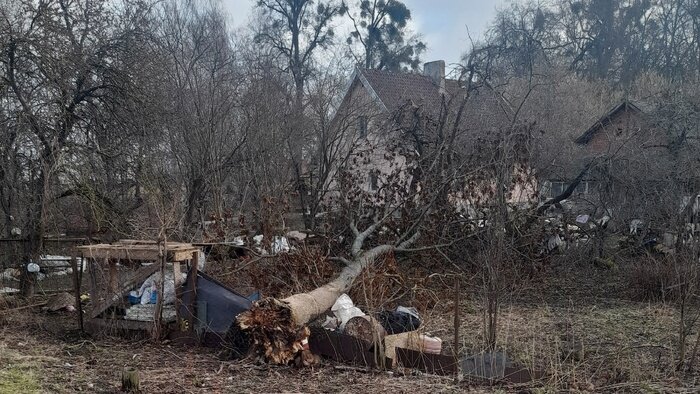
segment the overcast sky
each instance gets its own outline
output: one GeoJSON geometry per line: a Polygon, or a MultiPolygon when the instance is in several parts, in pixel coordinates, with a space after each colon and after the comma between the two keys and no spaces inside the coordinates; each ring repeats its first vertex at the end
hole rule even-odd
{"type": "MultiPolygon", "coordinates": [[[[488,25],[495,15],[496,8],[505,5],[509,0],[402,0],[412,12],[412,26],[415,31],[422,34],[428,48],[427,52],[422,56],[424,61],[445,60],[448,64],[458,62],[461,56],[469,46],[467,35],[467,28],[474,39],[480,38],[488,25]]],[[[221,0],[224,7],[232,19],[235,28],[245,24],[250,16],[255,0],[221,0]]]]}

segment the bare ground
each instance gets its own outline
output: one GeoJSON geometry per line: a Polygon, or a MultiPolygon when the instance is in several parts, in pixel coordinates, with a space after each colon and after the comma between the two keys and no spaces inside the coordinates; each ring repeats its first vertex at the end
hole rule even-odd
{"type": "MultiPolygon", "coordinates": [[[[0,393],[33,392],[119,392],[121,368],[131,365],[140,369],[143,392],[358,392],[425,393],[474,391],[537,392],[574,391],[589,392],[697,392],[696,371],[677,373],[674,367],[677,352],[678,313],[674,306],[661,303],[630,302],[623,278],[624,267],[607,270],[574,263],[562,262],[551,267],[544,279],[505,299],[500,316],[499,346],[514,359],[532,368],[544,370],[548,375],[543,381],[521,386],[478,386],[465,381],[456,386],[450,377],[440,377],[411,372],[368,372],[346,369],[327,361],[320,367],[302,369],[254,364],[246,361],[220,361],[213,350],[125,340],[120,338],[95,339],[82,335],[76,329],[75,316],[68,313],[49,314],[36,309],[1,313],[0,318],[0,393]]],[[[460,348],[464,354],[484,349],[483,315],[477,291],[464,290],[461,303],[460,348]]],[[[451,290],[434,282],[435,290],[445,300],[424,315],[427,331],[444,339],[447,347],[452,345],[454,304],[451,290]]],[[[688,340],[691,344],[696,336],[694,332],[688,340]]]]}

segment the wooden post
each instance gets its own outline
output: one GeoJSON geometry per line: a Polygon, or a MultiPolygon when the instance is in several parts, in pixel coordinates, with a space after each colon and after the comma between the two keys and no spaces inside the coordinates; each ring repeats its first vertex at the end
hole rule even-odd
{"type": "Polygon", "coordinates": [[[181,266],[179,261],[173,261],[173,273],[175,287],[182,283],[182,279],[181,266]]]}
{"type": "Polygon", "coordinates": [[[121,392],[136,393],[140,392],[140,385],[139,374],[137,369],[132,367],[125,367],[122,372],[122,379],[121,392]]]}
{"type": "MultiPolygon", "coordinates": [[[[459,349],[460,337],[459,332],[460,320],[459,316],[460,304],[460,276],[456,274],[455,279],[455,297],[454,302],[455,306],[454,319],[454,340],[453,353],[455,362],[459,363],[459,349]]],[[[459,365],[455,370],[454,384],[459,384],[459,365]]]]}
{"type": "Polygon", "coordinates": [[[21,267],[20,280],[20,287],[21,295],[27,298],[33,297],[35,293],[35,288],[37,280],[38,274],[35,272],[29,272],[28,268],[29,264],[33,263],[33,260],[29,260],[29,262],[21,267]]]}
{"type": "Polygon", "coordinates": [[[187,279],[189,283],[189,287],[191,288],[191,292],[189,296],[188,313],[188,329],[191,335],[195,334],[194,333],[194,325],[197,314],[196,313],[197,284],[198,270],[198,263],[201,251],[198,250],[192,253],[191,267],[189,275],[187,279]]]}
{"type": "Polygon", "coordinates": [[[165,239],[159,240],[159,265],[160,279],[158,284],[156,305],[154,315],[154,319],[155,325],[153,335],[153,339],[156,340],[160,339],[162,332],[162,311],[164,299],[165,268],[167,257],[167,245],[165,239]]]}
{"type": "Polygon", "coordinates": [[[180,261],[174,261],[173,264],[174,284],[175,288],[175,304],[176,322],[178,331],[183,331],[182,328],[181,315],[180,310],[182,302],[182,288],[183,282],[180,261]]]}
{"type": "MultiPolygon", "coordinates": [[[[117,264],[117,260],[105,258],[105,265],[108,266],[108,276],[109,274],[108,283],[109,288],[108,293],[109,294],[108,298],[111,299],[115,296],[118,291],[118,277],[119,279],[117,264]]],[[[116,318],[116,311],[112,308],[111,314],[111,318],[116,318]]]]}
{"type": "MultiPolygon", "coordinates": [[[[86,265],[86,261],[83,253],[81,251],[80,257],[79,274],[78,279],[78,283],[82,286],[83,277],[84,273],[84,266],[86,265]]],[[[81,328],[84,328],[84,321],[83,312],[81,308],[80,311],[80,320],[81,328]]],[[[82,293],[82,289],[80,292],[82,293]]],[[[82,302],[82,297],[81,300],[82,302]]]]}
{"type": "Polygon", "coordinates": [[[22,296],[26,298],[30,298],[34,296],[35,292],[35,287],[37,279],[37,273],[33,272],[28,272],[26,266],[24,266],[20,275],[20,287],[22,296]]]}
{"type": "Polygon", "coordinates": [[[78,315],[78,322],[80,331],[84,331],[82,309],[80,295],[81,291],[80,274],[78,270],[78,265],[75,256],[71,256],[70,262],[73,275],[75,301],[75,305],[78,315]]]}

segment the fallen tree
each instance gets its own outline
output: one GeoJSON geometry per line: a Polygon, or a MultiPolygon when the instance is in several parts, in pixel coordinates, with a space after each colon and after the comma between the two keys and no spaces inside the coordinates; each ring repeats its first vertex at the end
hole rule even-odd
{"type": "Polygon", "coordinates": [[[304,341],[309,337],[309,330],[306,324],[330,309],[338,297],[350,289],[363,270],[369,267],[386,254],[408,251],[408,247],[418,239],[420,232],[414,232],[411,237],[397,244],[382,244],[365,251],[361,249],[365,242],[390,215],[386,214],[382,219],[377,220],[361,233],[352,225],[355,237],[352,247],[352,260],[341,258],[334,258],[346,265],[334,280],[309,292],[296,294],[283,299],[268,297],[256,302],[252,309],[239,315],[234,325],[227,335],[227,341],[234,355],[241,355],[252,352],[262,357],[267,361],[279,364],[286,364],[295,359],[304,346],[304,341]]]}

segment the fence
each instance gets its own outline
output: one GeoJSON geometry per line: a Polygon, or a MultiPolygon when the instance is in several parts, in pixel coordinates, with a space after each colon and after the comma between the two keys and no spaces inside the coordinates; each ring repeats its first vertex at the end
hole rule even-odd
{"type": "MultiPolygon", "coordinates": [[[[35,289],[37,293],[50,293],[62,291],[72,291],[74,286],[70,259],[75,255],[78,260],[78,267],[84,268],[84,262],[76,252],[75,246],[91,243],[89,238],[48,237],[44,238],[44,252],[41,256],[40,261],[36,262],[40,266],[35,289]]],[[[19,291],[21,270],[25,267],[26,263],[25,259],[28,240],[22,238],[0,239],[0,293],[15,293],[19,291]]]]}

